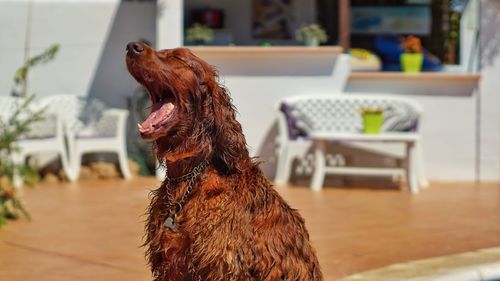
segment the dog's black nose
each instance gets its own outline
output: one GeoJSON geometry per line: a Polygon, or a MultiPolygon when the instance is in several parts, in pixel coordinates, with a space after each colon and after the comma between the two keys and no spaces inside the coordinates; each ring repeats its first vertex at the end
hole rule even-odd
{"type": "Polygon", "coordinates": [[[140,42],[131,42],[127,44],[127,48],[126,48],[129,53],[132,52],[136,54],[138,54],[144,51],[144,47],[142,43],[140,42]]]}

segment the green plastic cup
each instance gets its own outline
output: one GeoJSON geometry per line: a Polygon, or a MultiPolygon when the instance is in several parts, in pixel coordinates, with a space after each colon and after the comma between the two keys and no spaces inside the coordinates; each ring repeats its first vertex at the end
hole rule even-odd
{"type": "Polygon", "coordinates": [[[404,72],[411,73],[417,73],[421,72],[423,61],[423,55],[419,53],[403,53],[405,54],[401,54],[400,58],[401,66],[404,72]]]}
{"type": "Polygon", "coordinates": [[[370,112],[365,112],[367,113],[363,113],[363,117],[364,133],[369,134],[379,134],[381,131],[382,126],[384,118],[383,113],[377,113],[379,112],[374,113],[370,112]]]}

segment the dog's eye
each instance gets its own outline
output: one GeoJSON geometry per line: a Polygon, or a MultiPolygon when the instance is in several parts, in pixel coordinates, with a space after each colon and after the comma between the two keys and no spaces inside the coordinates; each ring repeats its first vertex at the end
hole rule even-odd
{"type": "Polygon", "coordinates": [[[172,54],[171,57],[172,58],[177,60],[186,66],[190,68],[191,68],[191,66],[186,60],[181,57],[178,56],[174,54],[172,54]]]}

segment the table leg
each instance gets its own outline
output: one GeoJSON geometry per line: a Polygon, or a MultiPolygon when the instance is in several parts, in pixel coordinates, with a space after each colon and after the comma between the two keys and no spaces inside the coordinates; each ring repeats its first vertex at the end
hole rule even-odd
{"type": "Polygon", "coordinates": [[[314,150],[315,158],[314,171],[312,177],[311,184],[310,186],[312,190],[317,191],[321,190],[324,182],[325,174],[325,164],[326,142],[322,140],[314,140],[314,150]]]}
{"type": "Polygon", "coordinates": [[[419,189],[417,177],[417,169],[415,153],[415,143],[413,142],[407,142],[406,145],[406,180],[411,192],[415,194],[419,192],[419,189]]]}

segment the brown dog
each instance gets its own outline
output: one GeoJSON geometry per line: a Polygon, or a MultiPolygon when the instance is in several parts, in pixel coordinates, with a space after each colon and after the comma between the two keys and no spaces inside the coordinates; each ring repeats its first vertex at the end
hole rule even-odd
{"type": "Polygon", "coordinates": [[[227,92],[219,83],[215,69],[185,48],[157,51],[142,43],[134,42],[128,44],[126,60],[128,69],[134,78],[147,89],[153,105],[151,114],[138,128],[144,139],[155,143],[158,160],[167,167],[167,178],[158,189],[153,191],[146,228],[147,257],[155,280],[232,280],[236,281],[255,280],[295,280],[299,281],[322,280],[322,274],[305,226],[303,218],[282,199],[249,156],[241,126],[235,119],[235,109],[227,92]]]}

